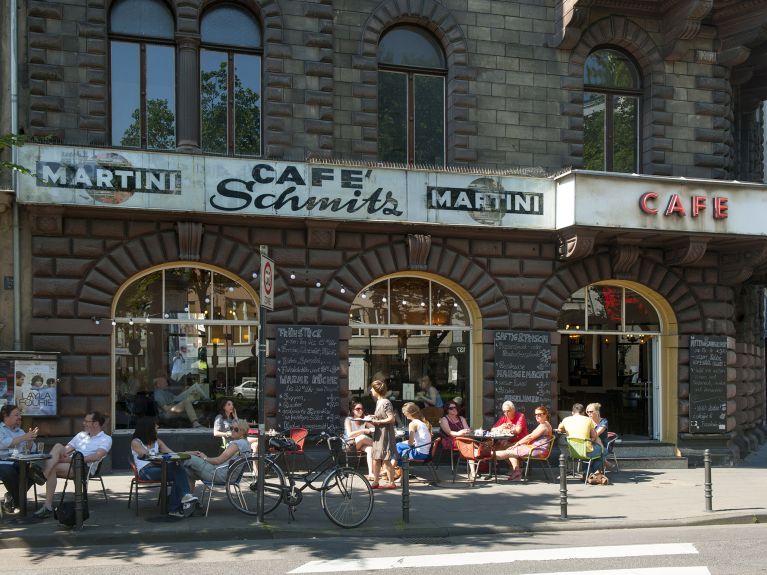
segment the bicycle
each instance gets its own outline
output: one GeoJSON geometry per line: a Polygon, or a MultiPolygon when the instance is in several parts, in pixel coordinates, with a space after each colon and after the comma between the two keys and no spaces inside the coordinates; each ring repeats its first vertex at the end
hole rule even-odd
{"type": "MultiPolygon", "coordinates": [[[[374,501],[373,490],[365,476],[357,471],[340,463],[340,459],[345,443],[340,436],[321,433],[317,445],[326,441],[329,454],[312,469],[304,473],[283,470],[277,462],[283,451],[288,451],[293,447],[289,443],[270,440],[270,445],[277,453],[265,455],[264,463],[264,515],[272,512],[281,502],[287,504],[291,520],[295,519],[294,512],[303,499],[303,492],[307,487],[321,493],[321,505],[327,517],[338,526],[345,528],[354,528],[364,523],[371,515],[374,501]],[[303,482],[303,486],[298,486],[296,481],[303,482]]],[[[238,459],[231,464],[227,475],[226,486],[228,499],[235,508],[248,515],[257,515],[259,511],[257,485],[259,455],[249,455],[238,459]]]]}

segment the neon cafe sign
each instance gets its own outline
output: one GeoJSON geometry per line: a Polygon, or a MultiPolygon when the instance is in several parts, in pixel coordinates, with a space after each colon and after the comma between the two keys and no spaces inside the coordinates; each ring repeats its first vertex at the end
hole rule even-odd
{"type": "Polygon", "coordinates": [[[723,196],[713,198],[710,202],[707,196],[695,195],[691,197],[687,206],[678,193],[671,194],[667,201],[664,209],[658,193],[652,192],[643,193],[639,200],[639,207],[645,214],[654,215],[661,213],[665,216],[672,216],[685,217],[689,214],[693,219],[702,216],[704,211],[710,208],[712,217],[716,220],[728,218],[728,198],[723,196]]]}

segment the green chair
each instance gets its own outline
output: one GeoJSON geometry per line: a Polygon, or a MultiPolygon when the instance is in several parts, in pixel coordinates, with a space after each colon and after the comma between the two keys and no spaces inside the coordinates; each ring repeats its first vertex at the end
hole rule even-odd
{"type": "Polygon", "coordinates": [[[587,452],[587,448],[592,442],[588,440],[567,437],[567,441],[568,449],[570,458],[574,461],[583,462],[587,462],[587,469],[584,475],[584,482],[585,484],[591,472],[592,461],[593,462],[602,458],[602,449],[594,449],[590,452],[587,452]]]}

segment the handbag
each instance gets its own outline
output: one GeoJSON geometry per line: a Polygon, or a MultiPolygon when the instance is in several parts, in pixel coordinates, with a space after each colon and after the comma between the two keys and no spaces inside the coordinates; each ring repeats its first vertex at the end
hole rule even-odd
{"type": "Polygon", "coordinates": [[[609,485],[610,482],[607,476],[600,471],[597,471],[589,475],[586,482],[591,485],[609,485]]]}
{"type": "MultiPolygon", "coordinates": [[[[84,458],[81,452],[76,451],[71,458],[69,467],[68,476],[74,477],[74,467],[77,463],[83,467],[82,484],[82,521],[89,519],[88,499],[87,495],[88,471],[84,463],[84,458]]],[[[61,525],[73,528],[76,524],[75,501],[64,501],[65,492],[62,492],[59,504],[54,510],[54,515],[61,525]]]]}

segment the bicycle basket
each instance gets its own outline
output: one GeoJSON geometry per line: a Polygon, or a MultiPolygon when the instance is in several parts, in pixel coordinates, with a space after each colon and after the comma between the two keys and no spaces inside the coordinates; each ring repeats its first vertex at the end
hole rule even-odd
{"type": "Polygon", "coordinates": [[[346,444],[344,440],[340,437],[330,437],[328,440],[329,449],[334,456],[335,457],[340,457],[344,451],[346,444]]]}
{"type": "Polygon", "coordinates": [[[272,437],[269,441],[269,446],[274,449],[281,451],[293,451],[298,450],[298,446],[295,441],[290,438],[286,437],[272,437]]]}

